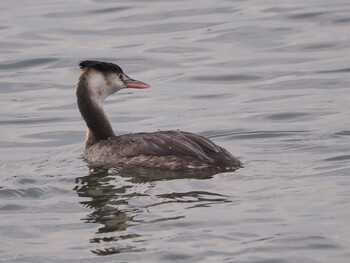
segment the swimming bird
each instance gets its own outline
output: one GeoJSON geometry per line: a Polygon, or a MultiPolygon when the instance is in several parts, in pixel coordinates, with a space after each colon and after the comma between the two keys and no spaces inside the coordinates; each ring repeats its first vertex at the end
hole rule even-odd
{"type": "Polygon", "coordinates": [[[241,162],[226,150],[213,142],[209,139],[193,133],[175,130],[169,131],[158,131],[149,133],[143,132],[116,136],[114,132],[110,121],[103,107],[103,103],[108,96],[126,88],[141,89],[149,88],[150,86],[143,82],[132,79],[126,75],[120,67],[114,63],[86,60],[81,61],[79,65],[82,71],[78,81],[76,93],[78,106],[81,114],[88,128],[84,152],[84,158],[89,164],[97,166],[106,166],[110,167],[124,165],[157,168],[176,171],[189,170],[203,170],[207,169],[226,170],[234,170],[241,167],[241,162]]]}

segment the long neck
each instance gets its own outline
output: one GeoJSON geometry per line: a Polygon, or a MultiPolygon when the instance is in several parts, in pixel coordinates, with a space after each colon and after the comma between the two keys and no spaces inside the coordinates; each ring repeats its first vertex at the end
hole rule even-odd
{"type": "Polygon", "coordinates": [[[99,100],[95,99],[88,86],[87,75],[82,75],[79,80],[76,93],[78,105],[80,112],[88,127],[87,144],[91,144],[98,141],[107,139],[111,137],[115,136],[110,122],[106,113],[102,108],[102,104],[99,100]]]}

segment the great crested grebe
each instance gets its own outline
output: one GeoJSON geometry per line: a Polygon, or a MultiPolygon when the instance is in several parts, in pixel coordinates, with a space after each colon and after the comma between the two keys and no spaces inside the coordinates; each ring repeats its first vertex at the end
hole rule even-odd
{"type": "Polygon", "coordinates": [[[79,79],[76,92],[78,105],[80,112],[88,127],[87,137],[85,146],[84,155],[85,160],[92,165],[112,166],[127,165],[157,168],[172,170],[202,170],[206,169],[233,170],[241,167],[241,162],[226,150],[205,137],[192,133],[180,131],[160,131],[149,133],[138,133],[116,136],[106,113],[103,108],[103,103],[108,96],[122,89],[129,88],[141,89],[148,88],[148,84],[129,78],[118,65],[112,63],[88,60],[80,62],[79,66],[83,71],[79,79]]]}

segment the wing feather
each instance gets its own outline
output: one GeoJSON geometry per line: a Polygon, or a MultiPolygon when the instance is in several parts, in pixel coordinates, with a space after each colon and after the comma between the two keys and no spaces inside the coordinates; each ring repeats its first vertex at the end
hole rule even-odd
{"type": "Polygon", "coordinates": [[[186,136],[182,132],[174,131],[164,131],[166,132],[146,133],[140,133],[118,136],[121,141],[123,152],[125,156],[151,155],[170,156],[170,155],[177,156],[183,155],[196,158],[203,160],[210,161],[211,159],[197,142],[186,136]]]}
{"type": "Polygon", "coordinates": [[[195,134],[187,132],[182,132],[185,136],[194,141],[201,146],[206,148],[217,153],[221,152],[220,151],[220,148],[214,143],[210,140],[202,136],[195,134]]]}

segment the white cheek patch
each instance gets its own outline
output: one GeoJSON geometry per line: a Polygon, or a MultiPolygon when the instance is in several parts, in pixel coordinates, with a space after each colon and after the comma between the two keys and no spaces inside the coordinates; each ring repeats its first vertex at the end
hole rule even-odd
{"type": "Polygon", "coordinates": [[[122,80],[121,81],[118,75],[114,74],[108,77],[108,83],[109,83],[107,92],[109,96],[117,92],[122,89],[126,88],[126,86],[122,80]]]}
{"type": "Polygon", "coordinates": [[[96,87],[100,87],[106,85],[106,83],[105,79],[103,75],[99,73],[92,73],[94,74],[90,74],[90,80],[89,78],[90,83],[90,87],[96,89],[96,87]]]}
{"type": "Polygon", "coordinates": [[[89,76],[89,90],[91,91],[92,97],[96,102],[103,102],[107,97],[108,96],[107,91],[107,83],[103,74],[96,72],[91,72],[89,76]]]}
{"type": "Polygon", "coordinates": [[[106,76],[107,75],[102,74],[99,72],[94,71],[89,74],[89,85],[88,85],[92,95],[93,99],[97,102],[103,102],[108,96],[113,94],[122,89],[126,88],[126,86],[122,80],[120,80],[118,75],[112,73],[106,76]]]}

